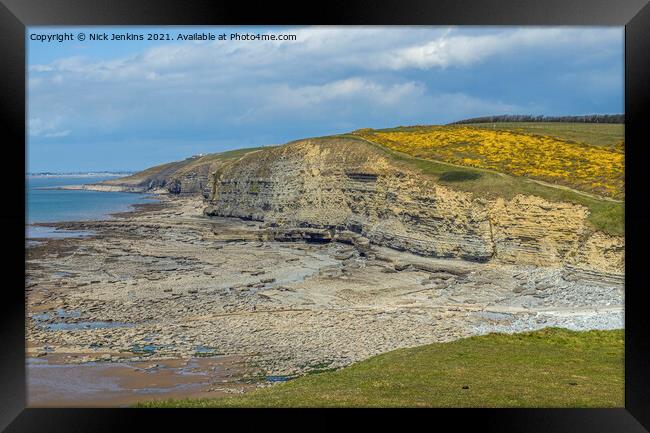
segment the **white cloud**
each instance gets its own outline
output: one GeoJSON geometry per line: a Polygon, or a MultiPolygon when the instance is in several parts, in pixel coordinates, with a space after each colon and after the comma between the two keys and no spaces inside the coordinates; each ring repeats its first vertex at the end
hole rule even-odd
{"type": "Polygon", "coordinates": [[[443,68],[454,66],[464,66],[480,62],[494,56],[506,53],[510,53],[525,49],[536,49],[545,50],[552,49],[560,45],[582,47],[586,45],[594,46],[601,45],[605,42],[621,39],[621,29],[591,29],[581,30],[573,28],[525,28],[484,35],[454,35],[451,30],[438,37],[424,43],[396,49],[381,55],[379,65],[393,69],[419,68],[426,69],[438,67],[443,68]]]}
{"type": "Polygon", "coordinates": [[[268,97],[277,104],[287,107],[299,108],[300,107],[317,105],[324,102],[339,100],[364,100],[385,105],[389,105],[404,102],[404,98],[417,96],[423,94],[425,90],[423,83],[408,82],[390,85],[385,85],[363,78],[354,77],[335,81],[318,85],[311,85],[295,87],[285,84],[271,88],[268,97]]]}
{"type": "Polygon", "coordinates": [[[54,66],[50,65],[40,65],[36,64],[38,65],[33,65],[29,67],[29,71],[34,72],[48,72],[54,70],[54,66]]]}
{"type": "Polygon", "coordinates": [[[530,111],[533,104],[524,106],[510,102],[499,94],[484,92],[477,96],[462,88],[449,89],[436,83],[435,72],[458,68],[469,68],[500,56],[509,56],[511,62],[521,53],[568,50],[589,59],[586,64],[612,52],[611,47],[622,41],[622,29],[558,28],[448,28],[416,26],[412,27],[310,27],[282,30],[297,35],[297,41],[174,43],[160,45],[127,55],[112,58],[109,52],[97,52],[94,59],[72,56],[29,66],[29,132],[31,136],[47,138],[71,136],[92,139],[109,134],[123,135],[133,133],[166,136],[172,131],[207,131],[214,135],[224,134],[234,127],[253,128],[262,124],[268,129],[295,126],[300,120],[317,120],[312,124],[326,129],[328,125],[379,126],[402,122],[413,123],[426,118],[431,123],[481,115],[530,111]]]}
{"type": "Polygon", "coordinates": [[[40,117],[32,117],[28,119],[28,131],[30,136],[35,137],[39,137],[52,138],[68,136],[70,134],[70,130],[61,130],[59,126],[63,120],[62,116],[55,115],[44,119],[40,117]]]}
{"type": "Polygon", "coordinates": [[[58,131],[44,134],[43,136],[47,138],[64,137],[69,135],[70,134],[70,130],[61,130],[63,131],[58,131]]]}
{"type": "Polygon", "coordinates": [[[30,65],[30,72],[39,73],[56,72],[74,74],[88,79],[104,81],[161,78],[185,79],[189,70],[194,77],[211,73],[213,77],[238,74],[263,73],[265,68],[272,68],[279,73],[296,68],[312,71],[325,67],[331,68],[346,67],[369,71],[417,68],[423,69],[470,65],[494,56],[526,49],[551,50],[559,46],[596,47],[608,42],[622,41],[622,28],[498,28],[486,34],[461,28],[418,27],[310,27],[278,32],[296,34],[298,41],[217,41],[205,43],[175,43],[153,47],[133,56],[97,61],[75,56],[56,60],[48,64],[30,65]]]}

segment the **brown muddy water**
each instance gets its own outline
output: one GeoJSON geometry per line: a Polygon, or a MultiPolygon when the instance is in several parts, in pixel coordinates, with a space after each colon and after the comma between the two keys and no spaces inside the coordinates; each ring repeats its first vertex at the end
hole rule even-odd
{"type": "Polygon", "coordinates": [[[27,383],[28,407],[127,407],[141,401],[187,398],[220,397],[242,393],[256,386],[238,380],[242,370],[237,358],[231,356],[182,359],[148,362],[113,363],[109,362],[94,362],[79,364],[66,364],[57,362],[57,358],[48,356],[49,360],[44,358],[27,358],[27,383]]]}

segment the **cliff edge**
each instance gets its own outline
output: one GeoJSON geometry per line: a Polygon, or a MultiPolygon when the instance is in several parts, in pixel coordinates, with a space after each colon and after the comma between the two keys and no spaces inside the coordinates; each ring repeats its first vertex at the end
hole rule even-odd
{"type": "Polygon", "coordinates": [[[588,220],[589,212],[586,206],[565,202],[555,202],[531,195],[517,195],[512,198],[482,196],[457,189],[411,169],[370,144],[351,137],[327,137],[295,141],[282,146],[247,153],[222,163],[212,174],[211,187],[207,197],[206,215],[244,218],[265,222],[278,239],[299,234],[308,239],[322,241],[333,239],[366,238],[370,243],[427,256],[546,266],[562,265],[572,272],[590,275],[595,279],[621,278],[624,270],[624,238],[594,230],[588,220]]]}

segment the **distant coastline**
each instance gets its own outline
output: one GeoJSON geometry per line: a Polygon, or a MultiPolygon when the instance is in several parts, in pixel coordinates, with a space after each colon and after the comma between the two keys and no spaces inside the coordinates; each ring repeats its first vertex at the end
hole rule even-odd
{"type": "MultiPolygon", "coordinates": [[[[63,175],[43,175],[26,178],[26,196],[27,204],[26,208],[27,224],[40,223],[50,223],[64,221],[106,220],[112,213],[128,211],[133,204],[152,202],[151,196],[143,194],[123,194],[134,192],[125,188],[108,185],[101,185],[101,181],[119,179],[111,175],[93,176],[78,172],[76,176],[63,175]]],[[[32,236],[28,233],[28,237],[50,237],[39,228],[37,235],[32,236]]],[[[28,232],[33,232],[30,228],[28,232]]]]}
{"type": "MultiPolygon", "coordinates": [[[[57,190],[80,191],[110,192],[145,193],[145,188],[136,186],[114,185],[106,185],[99,183],[88,183],[90,184],[70,185],[66,185],[34,188],[41,190],[57,190]]],[[[156,191],[148,191],[152,194],[161,193],[156,191]]]]}
{"type": "Polygon", "coordinates": [[[96,177],[100,176],[113,177],[118,177],[131,175],[136,172],[131,171],[113,172],[99,171],[94,172],[73,172],[65,173],[49,172],[45,172],[27,173],[26,177],[36,178],[47,177],[96,177]]]}

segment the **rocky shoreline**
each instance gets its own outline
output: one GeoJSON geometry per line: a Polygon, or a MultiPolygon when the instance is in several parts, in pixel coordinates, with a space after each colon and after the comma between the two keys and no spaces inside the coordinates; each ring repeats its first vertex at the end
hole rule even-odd
{"type": "MultiPolygon", "coordinates": [[[[97,191],[100,192],[129,192],[140,193],[147,192],[144,188],[136,186],[114,185],[99,183],[94,184],[67,185],[45,188],[46,189],[71,190],[97,191]]],[[[161,193],[161,191],[152,191],[152,193],[161,193]]]]}
{"type": "MultiPolygon", "coordinates": [[[[61,229],[92,231],[91,237],[51,239],[27,247],[27,330],[28,357],[53,358],[62,365],[97,361],[126,363],[187,360],[199,357],[237,357],[246,367],[228,379],[233,387],[256,378],[292,377],[312,371],[341,367],[386,351],[491,332],[520,332],[554,325],[577,329],[623,328],[624,291],[622,278],[602,281],[569,267],[550,267],[428,258],[377,246],[355,233],[339,234],[335,239],[307,230],[282,230],[261,222],[204,215],[205,201],[195,196],[159,195],[160,203],[137,205],[135,211],[119,214],[110,220],[49,224],[61,229]]],[[[113,192],[120,186],[107,186],[113,192]]]]}

